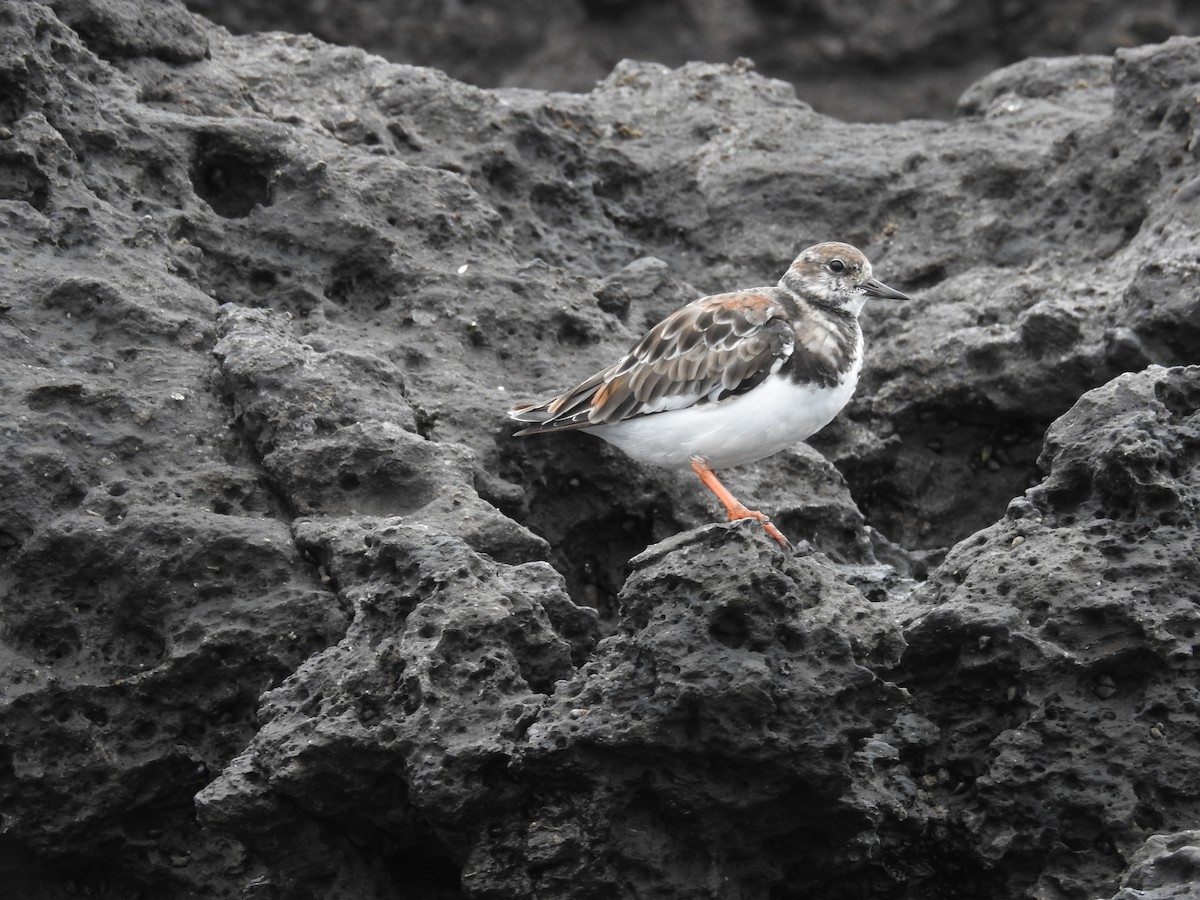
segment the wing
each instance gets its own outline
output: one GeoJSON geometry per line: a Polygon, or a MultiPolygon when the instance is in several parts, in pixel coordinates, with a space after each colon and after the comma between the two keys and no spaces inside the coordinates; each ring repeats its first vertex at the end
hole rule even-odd
{"type": "Polygon", "coordinates": [[[642,337],[632,350],[613,365],[549,401],[516,407],[508,413],[515,419],[533,424],[517,434],[528,434],[592,426],[718,400],[750,389],[784,364],[795,347],[788,309],[771,288],[716,295],[696,300],[667,317],[642,337]]]}

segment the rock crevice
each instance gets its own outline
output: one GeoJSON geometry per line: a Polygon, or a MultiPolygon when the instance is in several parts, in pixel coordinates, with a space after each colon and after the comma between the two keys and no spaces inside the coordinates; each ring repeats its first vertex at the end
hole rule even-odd
{"type": "Polygon", "coordinates": [[[738,65],[622,63],[587,95],[470,87],[441,74],[287,34],[234,37],[168,1],[143,9],[104,0],[0,3],[0,320],[4,448],[0,460],[0,879],[22,896],[301,897],[1096,897],[1169,896],[1185,879],[1200,799],[1196,675],[1200,515],[1194,161],[1200,41],[1182,38],[1099,56],[1027,60],[985,76],[963,95],[954,121],[852,126],[818,114],[791,87],[738,65]],[[863,246],[882,276],[915,299],[866,308],[867,361],[857,398],[812,444],[726,474],[733,492],[755,500],[800,546],[788,557],[756,528],[724,524],[690,474],[640,468],[584,434],[518,439],[503,410],[606,365],[663,315],[700,293],[773,282],[798,247],[834,237],[863,246]]]}

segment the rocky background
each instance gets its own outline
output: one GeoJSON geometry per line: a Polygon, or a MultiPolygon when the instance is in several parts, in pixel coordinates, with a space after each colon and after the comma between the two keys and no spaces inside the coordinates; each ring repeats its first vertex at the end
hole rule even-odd
{"type": "Polygon", "coordinates": [[[677,66],[692,60],[733,63],[739,57],[751,58],[763,74],[793,83],[800,97],[819,111],[842,120],[895,121],[906,118],[950,118],[961,91],[990,71],[1029,57],[1102,53],[1200,32],[1200,6],[1187,0],[913,0],[901,3],[875,0],[338,0],[187,0],[187,6],[238,33],[274,30],[310,33],[332,43],[361,47],[396,62],[436,67],[463,81],[483,87],[523,87],[587,92],[625,57],[677,66]]]}
{"type": "Polygon", "coordinates": [[[1180,38],[1105,55],[1023,61],[982,78],[963,94],[953,120],[865,125],[830,119],[749,65],[620,63],[590,94],[484,89],[303,36],[231,36],[171,2],[0,0],[0,404],[0,881],[12,897],[445,898],[1155,898],[1195,896],[1200,866],[1200,366],[1200,40],[1180,38]],[[774,282],[800,247],[834,237],[864,247],[881,277],[914,300],[867,306],[868,361],[857,399],[808,447],[727,474],[732,489],[769,513],[800,546],[786,555],[754,524],[727,525],[691,474],[639,468],[586,434],[516,439],[504,408],[579,378],[621,352],[652,321],[700,292],[774,282]]]}

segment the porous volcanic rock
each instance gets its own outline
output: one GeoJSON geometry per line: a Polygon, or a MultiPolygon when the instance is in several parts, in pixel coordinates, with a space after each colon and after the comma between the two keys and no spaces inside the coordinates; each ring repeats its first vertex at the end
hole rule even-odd
{"type": "Polygon", "coordinates": [[[1030,56],[1102,53],[1200,31],[1200,10],[1172,0],[1058,0],[1054,2],[946,0],[935,3],[881,3],[870,0],[811,2],[792,0],[496,0],[472,3],[444,0],[350,0],[332,5],[324,0],[267,0],[250,4],[233,0],[187,0],[189,7],[236,32],[273,30],[310,33],[333,43],[362,47],[394,61],[435,67],[473,85],[587,91],[624,57],[677,66],[695,59],[727,63],[748,56],[766,73],[794,84],[800,96],[821,111],[841,119],[875,121],[951,116],[958,94],[984,73],[1030,56]]]}
{"type": "Polygon", "coordinates": [[[1200,730],[1200,366],[1127,374],[1085,395],[1048,430],[1040,462],[1046,478],[1011,503],[1004,519],[957,545],[928,580],[897,605],[908,647],[892,678],[908,689],[916,710],[940,728],[942,736],[909,762],[920,771],[939,773],[932,794],[947,808],[960,810],[979,859],[1005,876],[1013,896],[1102,896],[1149,835],[1184,831],[1200,816],[1200,774],[1191,761],[1200,730]]]}
{"type": "Polygon", "coordinates": [[[1200,837],[1195,830],[1171,835],[1152,835],[1134,856],[1129,872],[1123,877],[1121,889],[1112,900],[1168,900],[1195,896],[1200,878],[1200,837]]]}
{"type": "Polygon", "coordinates": [[[477,89],[440,74],[289,34],[233,37],[172,3],[0,1],[0,323],[4,443],[0,474],[0,882],[21,897],[611,897],[615,896],[1092,898],[1183,884],[1200,803],[1195,654],[1198,515],[1200,41],[1182,38],[1107,55],[1025,61],[985,77],[963,95],[954,121],[854,126],[823,116],[748,65],[621,63],[589,94],[477,89]],[[769,513],[798,544],[789,557],[753,524],[725,525],[691,473],[645,469],[585,434],[515,438],[504,408],[582,377],[621,354],[654,320],[702,292],[774,282],[800,247],[831,237],[855,242],[912,301],[866,307],[868,357],[857,399],[813,444],[726,474],[730,488],[769,513]]]}

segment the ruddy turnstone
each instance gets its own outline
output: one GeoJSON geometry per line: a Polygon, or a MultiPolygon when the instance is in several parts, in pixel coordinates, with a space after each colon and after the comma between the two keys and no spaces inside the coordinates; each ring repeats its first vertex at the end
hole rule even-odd
{"type": "Polygon", "coordinates": [[[636,460],[663,466],[689,465],[725,507],[730,520],[756,518],[781,545],[790,545],[765,514],[745,507],[720,482],[714,470],[761,460],[817,433],[846,405],[855,390],[863,359],[863,337],[857,318],[867,298],[911,299],[874,278],[871,265],[861,250],[844,243],[827,241],[802,251],[775,287],[761,287],[699,298],[673,313],[651,329],[617,362],[550,400],[514,407],[508,415],[531,426],[516,432],[517,436],[572,429],[588,431],[611,443],[636,460]]]}

